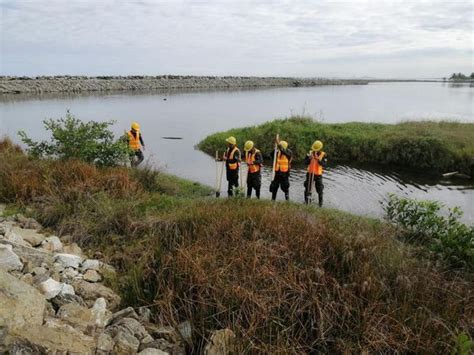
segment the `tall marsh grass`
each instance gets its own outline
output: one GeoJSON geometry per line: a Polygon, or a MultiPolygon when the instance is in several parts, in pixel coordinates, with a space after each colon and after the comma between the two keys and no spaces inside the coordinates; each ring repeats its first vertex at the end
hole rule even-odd
{"type": "Polygon", "coordinates": [[[405,122],[394,124],[364,123],[357,122],[337,124],[328,124],[315,121],[310,118],[297,116],[287,119],[276,120],[257,126],[239,128],[213,134],[207,137],[198,144],[199,148],[208,154],[212,154],[225,146],[225,138],[232,134],[242,146],[247,139],[253,140],[266,156],[270,160],[275,134],[279,133],[281,138],[288,141],[296,162],[301,162],[311,146],[314,140],[318,139],[324,142],[324,148],[332,162],[359,163],[375,163],[416,169],[422,171],[442,172],[457,171],[474,177],[474,124],[444,121],[438,122],[429,121],[405,122]]]}

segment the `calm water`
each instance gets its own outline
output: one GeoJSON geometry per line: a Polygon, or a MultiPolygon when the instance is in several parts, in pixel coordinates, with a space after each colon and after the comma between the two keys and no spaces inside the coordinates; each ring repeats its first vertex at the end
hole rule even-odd
{"type": "MultiPolygon", "coordinates": [[[[364,86],[328,86],[308,88],[280,88],[257,90],[225,91],[192,91],[74,95],[9,96],[0,98],[0,135],[6,134],[15,139],[18,129],[26,130],[34,139],[47,138],[41,122],[45,118],[58,118],[64,115],[67,109],[83,120],[116,120],[115,131],[119,133],[128,128],[131,121],[138,121],[141,125],[147,148],[145,152],[151,163],[177,175],[214,186],[215,182],[215,164],[212,158],[194,149],[195,144],[210,133],[236,127],[259,124],[272,119],[303,113],[311,115],[325,122],[342,122],[357,121],[395,123],[403,120],[424,119],[453,119],[474,123],[473,105],[474,87],[460,84],[454,85],[439,83],[375,83],[364,86]],[[164,136],[182,136],[183,140],[165,140],[164,136]]],[[[325,206],[338,208],[358,214],[381,217],[382,211],[379,203],[390,192],[409,197],[440,200],[448,206],[460,206],[465,212],[464,221],[474,224],[474,187],[472,183],[460,180],[435,180],[392,171],[338,165],[328,167],[325,177],[325,206]]],[[[291,200],[303,200],[303,171],[295,170],[291,179],[291,200]]],[[[267,198],[270,172],[268,167],[264,170],[263,193],[267,198]]]]}

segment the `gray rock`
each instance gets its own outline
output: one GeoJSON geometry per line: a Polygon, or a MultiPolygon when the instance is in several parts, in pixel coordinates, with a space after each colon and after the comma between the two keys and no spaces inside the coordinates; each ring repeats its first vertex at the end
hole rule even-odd
{"type": "MultiPolygon", "coordinates": [[[[115,340],[118,334],[128,334],[134,337],[139,340],[139,344],[141,342],[145,343],[149,343],[153,341],[153,339],[148,333],[144,327],[140,322],[133,318],[122,318],[106,328],[106,332],[110,334],[115,340]]],[[[138,351],[138,345],[137,348],[138,351]]]]}
{"type": "Polygon", "coordinates": [[[48,269],[47,271],[44,267],[38,266],[39,267],[34,267],[31,272],[32,274],[36,276],[37,275],[47,275],[48,273],[48,269]]]}
{"type": "Polygon", "coordinates": [[[151,312],[149,308],[145,307],[139,307],[138,309],[138,313],[140,322],[150,322],[151,316],[151,312]]]}
{"type": "Polygon", "coordinates": [[[0,270],[0,328],[7,327],[10,329],[18,329],[27,326],[37,325],[40,326],[43,322],[43,316],[46,302],[44,297],[35,288],[16,278],[4,271],[0,270]]]}
{"type": "Polygon", "coordinates": [[[0,269],[3,270],[9,271],[16,270],[21,271],[23,268],[23,264],[17,254],[14,253],[12,249],[13,249],[11,245],[1,245],[0,243],[0,269]]]}
{"type": "Polygon", "coordinates": [[[113,324],[119,320],[125,318],[132,318],[138,320],[139,320],[139,316],[138,316],[135,311],[132,307],[128,307],[126,308],[114,313],[113,314],[109,321],[107,325],[113,324]]]}
{"type": "Polygon", "coordinates": [[[103,263],[96,259],[86,259],[81,265],[81,269],[82,271],[86,271],[89,270],[89,269],[98,271],[101,268],[102,264],[103,263]]]}
{"type": "Polygon", "coordinates": [[[62,253],[57,253],[59,254],[55,254],[54,258],[55,262],[61,263],[65,269],[67,267],[72,267],[78,269],[82,261],[82,257],[78,256],[78,255],[62,253]]]}
{"type": "Polygon", "coordinates": [[[75,294],[74,289],[72,286],[65,283],[58,282],[51,278],[39,283],[38,288],[48,300],[53,298],[60,294],[65,295],[69,294],[74,295],[75,294]]]}
{"type": "Polygon", "coordinates": [[[97,345],[97,350],[105,352],[109,352],[111,353],[114,349],[114,342],[111,336],[104,332],[98,336],[97,345]]]}
{"type": "Polygon", "coordinates": [[[56,253],[57,252],[61,252],[63,251],[63,247],[62,243],[58,237],[56,236],[49,236],[51,237],[47,237],[42,243],[40,247],[50,252],[56,253]]]}
{"type": "Polygon", "coordinates": [[[139,352],[139,354],[144,355],[169,355],[169,353],[161,350],[160,349],[152,348],[147,348],[139,352]]]}
{"type": "Polygon", "coordinates": [[[14,232],[13,229],[9,229],[11,230],[7,230],[5,233],[4,239],[14,244],[29,247],[31,247],[31,244],[30,244],[22,238],[22,236],[17,233],[14,232]]]}
{"type": "Polygon", "coordinates": [[[11,232],[22,237],[22,239],[30,244],[32,245],[30,246],[36,247],[40,245],[44,241],[46,237],[42,234],[38,233],[35,229],[25,229],[17,227],[13,227],[11,232]]]}
{"type": "Polygon", "coordinates": [[[91,310],[76,303],[69,303],[60,307],[57,313],[57,317],[59,318],[76,329],[87,334],[92,333],[95,327],[95,320],[94,316],[91,311],[91,310]]]}
{"type": "Polygon", "coordinates": [[[120,332],[113,338],[115,343],[114,346],[114,354],[121,355],[138,353],[137,352],[140,344],[139,340],[134,337],[134,336],[127,332],[120,332]]]}
{"type": "Polygon", "coordinates": [[[30,285],[33,285],[33,275],[29,273],[27,273],[23,275],[20,278],[20,280],[30,285]]]}
{"type": "Polygon", "coordinates": [[[68,245],[64,245],[63,243],[63,253],[72,254],[72,255],[76,255],[84,259],[84,255],[81,248],[75,243],[72,243],[68,245]]]}
{"type": "Polygon", "coordinates": [[[83,279],[89,282],[98,282],[102,279],[100,274],[95,270],[90,269],[86,271],[83,276],[83,279]]]}
{"type": "Polygon", "coordinates": [[[234,343],[235,341],[235,335],[233,331],[229,329],[223,329],[215,331],[211,334],[209,343],[205,345],[204,354],[207,355],[222,355],[235,353],[234,343]]]}
{"type": "Polygon", "coordinates": [[[139,351],[143,351],[147,349],[157,349],[173,355],[183,355],[185,354],[185,350],[183,346],[179,343],[171,343],[168,341],[164,339],[156,339],[152,341],[152,342],[144,344],[140,344],[139,351]]]}
{"type": "Polygon", "coordinates": [[[84,307],[87,307],[87,305],[81,297],[77,295],[67,294],[61,294],[61,293],[57,295],[57,296],[50,300],[50,301],[55,307],[59,309],[62,305],[70,303],[76,303],[84,307]]]}
{"type": "Polygon", "coordinates": [[[99,283],[90,283],[86,281],[82,280],[75,280],[73,284],[76,294],[80,295],[85,301],[89,307],[92,307],[96,299],[102,297],[106,299],[107,303],[108,309],[113,310],[117,308],[121,301],[121,298],[114,292],[109,288],[99,283]]]}
{"type": "Polygon", "coordinates": [[[101,328],[105,328],[105,327],[109,322],[110,318],[112,317],[112,313],[105,307],[107,307],[106,300],[103,298],[98,298],[95,302],[93,307],[91,308],[91,312],[95,320],[95,323],[97,327],[101,328]]]}
{"type": "Polygon", "coordinates": [[[16,221],[18,222],[21,227],[27,229],[40,230],[42,227],[35,219],[26,217],[21,214],[17,214],[15,217],[16,221]]]}
{"type": "Polygon", "coordinates": [[[30,246],[24,246],[12,243],[3,239],[0,239],[0,244],[11,245],[15,254],[17,254],[24,263],[28,263],[32,268],[36,266],[40,266],[44,264],[48,265],[52,265],[53,259],[51,254],[42,250],[34,248],[30,246]]]}
{"type": "Polygon", "coordinates": [[[64,270],[61,275],[61,280],[64,282],[71,282],[76,279],[76,278],[79,274],[79,273],[76,269],[69,267],[65,269],[64,270]]]}

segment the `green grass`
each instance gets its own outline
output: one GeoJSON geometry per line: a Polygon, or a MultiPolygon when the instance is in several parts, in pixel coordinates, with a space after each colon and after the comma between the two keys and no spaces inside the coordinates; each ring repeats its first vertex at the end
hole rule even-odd
{"type": "Polygon", "coordinates": [[[317,139],[323,141],[325,150],[332,162],[357,163],[373,163],[414,169],[420,171],[442,172],[459,171],[474,177],[474,123],[420,121],[414,122],[404,122],[396,124],[362,123],[357,122],[338,124],[329,124],[317,122],[308,117],[292,117],[292,118],[276,120],[256,126],[232,129],[228,131],[216,133],[207,137],[198,144],[198,148],[213,156],[216,150],[223,150],[225,146],[225,139],[230,135],[236,136],[239,145],[243,146],[244,142],[249,139],[254,141],[264,154],[267,159],[271,157],[273,149],[273,143],[276,133],[280,134],[281,139],[287,140],[295,156],[295,162],[301,162],[309,150],[313,141],[317,139]]]}
{"type": "Polygon", "coordinates": [[[0,200],[21,208],[27,207],[33,217],[59,235],[71,234],[81,246],[92,252],[100,251],[108,262],[116,267],[118,276],[108,281],[122,294],[124,305],[150,306],[156,321],[174,325],[189,319],[193,327],[193,344],[187,351],[199,352],[212,330],[229,327],[238,335],[236,353],[384,353],[388,352],[447,353],[462,345],[472,337],[472,276],[434,267],[430,260],[417,257],[411,246],[397,241],[395,227],[378,220],[358,217],[335,210],[314,208],[292,203],[250,200],[242,198],[218,199],[207,196],[210,192],[208,188],[148,169],[98,168],[79,161],[32,160],[5,142],[0,143],[0,200]]]}

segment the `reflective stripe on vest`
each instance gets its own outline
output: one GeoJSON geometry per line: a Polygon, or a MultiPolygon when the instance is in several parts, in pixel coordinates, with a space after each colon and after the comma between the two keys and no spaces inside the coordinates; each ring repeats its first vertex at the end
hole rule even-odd
{"type": "Polygon", "coordinates": [[[320,176],[323,174],[323,168],[321,164],[320,165],[320,160],[324,158],[325,154],[324,152],[321,152],[319,156],[318,156],[316,152],[313,152],[312,155],[310,163],[308,166],[308,170],[307,168],[308,173],[320,176]]]}
{"type": "Polygon", "coordinates": [[[136,132],[136,138],[131,131],[128,131],[129,141],[129,148],[136,151],[140,149],[140,142],[139,137],[140,139],[140,133],[138,132],[136,132]]]}
{"type": "Polygon", "coordinates": [[[290,167],[290,162],[286,155],[280,152],[278,152],[277,158],[277,162],[276,166],[275,171],[286,172],[288,172],[290,167]]]}
{"type": "Polygon", "coordinates": [[[257,148],[253,154],[248,154],[247,152],[247,157],[246,161],[248,165],[248,172],[250,173],[254,173],[259,172],[261,168],[261,164],[254,164],[256,154],[261,152],[258,150],[257,148]]]}
{"type": "MultiPolygon", "coordinates": [[[[226,157],[226,160],[230,160],[234,159],[235,152],[238,151],[239,151],[237,147],[236,145],[230,153],[228,157],[226,157]]],[[[236,170],[239,166],[240,165],[237,161],[236,163],[228,163],[228,168],[231,170],[236,170]]]]}

